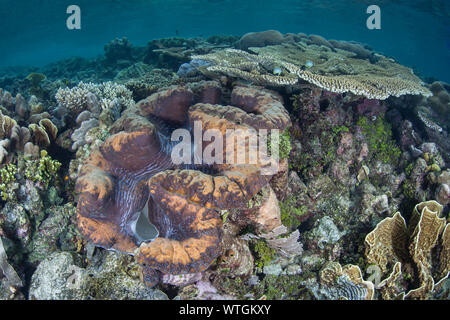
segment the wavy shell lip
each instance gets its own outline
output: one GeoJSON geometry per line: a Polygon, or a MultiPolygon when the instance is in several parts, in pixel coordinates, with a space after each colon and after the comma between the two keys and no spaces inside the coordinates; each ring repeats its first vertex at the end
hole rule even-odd
{"type": "MultiPolygon", "coordinates": [[[[237,129],[243,127],[284,130],[290,123],[290,118],[282,103],[282,99],[273,92],[260,89],[237,87],[232,91],[231,106],[218,105],[216,87],[195,89],[195,99],[191,89],[181,86],[161,91],[138,104],[141,108],[133,107],[126,110],[111,130],[112,135],[96,150],[92,152],[80,171],[76,189],[80,194],[77,210],[79,229],[84,236],[98,246],[133,255],[142,267],[144,281],[149,287],[159,282],[161,273],[167,273],[171,275],[202,272],[221,254],[222,221],[218,210],[244,207],[249,199],[268,183],[268,178],[260,173],[266,164],[220,164],[212,166],[214,175],[197,170],[203,166],[196,166],[196,170],[176,169],[169,154],[172,145],[166,137],[171,126],[157,121],[178,122],[185,126],[196,119],[203,120],[206,128],[237,129]],[[178,103],[183,112],[172,114],[161,105],[169,105],[171,110],[177,110],[178,103]]],[[[246,153],[250,151],[249,145],[245,144],[246,153]]],[[[201,144],[202,152],[207,145],[201,144]]]]}

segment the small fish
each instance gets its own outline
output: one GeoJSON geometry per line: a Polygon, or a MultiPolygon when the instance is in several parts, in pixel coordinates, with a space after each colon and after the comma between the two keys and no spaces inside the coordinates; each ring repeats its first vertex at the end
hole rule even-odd
{"type": "Polygon", "coordinates": [[[280,67],[275,67],[273,70],[273,74],[278,76],[281,75],[282,71],[280,67]]]}
{"type": "Polygon", "coordinates": [[[307,62],[306,60],[305,66],[308,68],[310,68],[314,66],[314,63],[313,62],[308,60],[307,62]]]}

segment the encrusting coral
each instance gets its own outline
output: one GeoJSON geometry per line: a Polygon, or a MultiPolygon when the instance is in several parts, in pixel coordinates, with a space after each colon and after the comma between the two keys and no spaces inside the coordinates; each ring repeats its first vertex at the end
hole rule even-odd
{"type": "MultiPolygon", "coordinates": [[[[164,137],[164,120],[182,124],[187,122],[192,129],[196,121],[202,121],[202,136],[207,129],[218,129],[224,136],[227,129],[272,129],[285,130],[291,121],[278,96],[267,91],[241,87],[233,89],[231,101],[237,107],[217,105],[219,95],[195,94],[187,87],[171,87],[140,102],[137,107],[128,108],[111,129],[112,134],[98,149],[93,151],[81,169],[76,188],[80,193],[77,210],[79,228],[86,237],[97,245],[134,255],[142,267],[146,284],[153,285],[159,281],[159,272],[174,274],[194,273],[205,270],[221,252],[222,221],[218,210],[245,208],[248,202],[268,181],[268,176],[261,175],[261,170],[272,163],[260,161],[255,164],[214,163],[209,167],[218,174],[211,175],[198,170],[175,168],[169,156],[170,147],[164,137]],[[144,236],[139,236],[137,221],[142,212],[158,230],[144,236]]],[[[222,155],[225,159],[230,150],[237,150],[233,139],[227,139],[228,146],[224,148],[222,155]]],[[[209,143],[204,142],[200,147],[203,154],[209,143]]],[[[209,84],[205,83],[204,92],[209,92],[209,84]]],[[[249,151],[250,146],[244,142],[244,150],[249,151]]]]}

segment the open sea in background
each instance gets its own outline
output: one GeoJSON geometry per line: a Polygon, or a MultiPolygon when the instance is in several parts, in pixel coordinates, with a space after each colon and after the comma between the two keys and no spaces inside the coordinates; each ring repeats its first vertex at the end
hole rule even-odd
{"type": "Polygon", "coordinates": [[[144,45],[151,39],[171,37],[205,37],[217,34],[242,35],[249,32],[273,29],[283,32],[317,34],[329,39],[352,40],[367,44],[377,51],[394,58],[402,64],[412,67],[418,75],[450,82],[450,0],[397,0],[371,1],[357,0],[352,1],[320,0],[191,0],[187,1],[167,0],[27,0],[0,0],[0,67],[22,65],[41,66],[47,63],[74,56],[92,57],[103,53],[103,46],[116,37],[127,37],[135,45],[144,45]],[[67,30],[66,25],[66,8],[73,3],[81,8],[82,30],[67,30]],[[381,30],[368,30],[366,26],[367,8],[371,3],[381,7],[381,30]]]}

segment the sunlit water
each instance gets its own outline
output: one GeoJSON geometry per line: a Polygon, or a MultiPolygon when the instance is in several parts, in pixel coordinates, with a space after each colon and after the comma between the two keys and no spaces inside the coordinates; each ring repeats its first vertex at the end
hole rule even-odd
{"type": "Polygon", "coordinates": [[[332,0],[191,0],[187,1],[165,0],[130,0],[126,1],[112,0],[0,0],[0,66],[31,65],[38,66],[72,56],[94,56],[103,52],[103,46],[114,38],[126,36],[135,45],[144,45],[151,39],[177,36],[184,37],[210,36],[216,34],[242,35],[248,32],[274,29],[284,32],[318,34],[328,39],[353,40],[368,44],[375,50],[396,58],[401,63],[411,67],[420,75],[450,82],[450,0],[438,0],[340,1],[332,0]],[[68,30],[66,26],[66,8],[73,3],[81,8],[82,30],[68,30]],[[375,3],[381,7],[381,30],[370,30],[366,27],[367,7],[375,3]]]}

